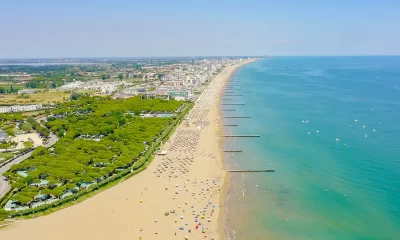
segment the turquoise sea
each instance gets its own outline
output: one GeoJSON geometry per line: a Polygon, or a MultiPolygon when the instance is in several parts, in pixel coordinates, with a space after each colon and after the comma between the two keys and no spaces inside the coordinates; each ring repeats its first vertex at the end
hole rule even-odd
{"type": "Polygon", "coordinates": [[[232,76],[225,91],[224,103],[244,103],[244,106],[222,105],[222,109],[237,110],[223,112],[223,116],[249,116],[251,119],[224,119],[224,124],[238,124],[238,127],[224,127],[223,132],[229,134],[260,134],[261,138],[244,138],[224,139],[224,148],[229,149],[242,149],[242,153],[226,153],[228,169],[276,169],[275,173],[231,173],[232,187],[227,200],[227,229],[230,239],[327,240],[363,240],[400,239],[400,57],[277,57],[263,59],[239,68],[232,76]]]}

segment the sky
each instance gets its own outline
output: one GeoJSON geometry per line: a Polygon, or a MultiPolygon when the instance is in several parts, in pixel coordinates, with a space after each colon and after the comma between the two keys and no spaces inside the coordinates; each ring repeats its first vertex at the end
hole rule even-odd
{"type": "Polygon", "coordinates": [[[291,56],[302,55],[400,55],[400,0],[386,0],[232,0],[228,1],[220,0],[111,0],[18,0],[12,1],[0,0],[0,58],[52,58],[75,57],[145,57],[168,56],[246,56],[263,55],[274,56],[287,55],[291,56]]]}

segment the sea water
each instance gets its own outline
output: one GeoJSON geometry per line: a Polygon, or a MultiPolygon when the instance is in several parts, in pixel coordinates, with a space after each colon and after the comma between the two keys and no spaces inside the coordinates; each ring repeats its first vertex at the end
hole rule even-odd
{"type": "Polygon", "coordinates": [[[237,110],[222,112],[224,116],[245,116],[251,119],[223,119],[224,124],[238,124],[238,127],[223,127],[224,134],[237,134],[260,135],[260,138],[225,138],[223,144],[226,149],[244,150],[242,153],[225,153],[228,169],[246,170],[275,169],[274,173],[231,173],[231,188],[227,201],[227,230],[229,239],[257,239],[306,240],[310,239],[337,240],[361,240],[400,239],[400,57],[277,57],[260,60],[241,67],[232,75],[225,90],[224,103],[242,103],[246,105],[221,105],[222,109],[237,110]]]}

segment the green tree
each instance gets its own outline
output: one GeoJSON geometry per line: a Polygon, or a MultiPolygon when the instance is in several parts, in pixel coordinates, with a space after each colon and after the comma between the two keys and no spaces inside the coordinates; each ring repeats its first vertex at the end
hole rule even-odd
{"type": "Polygon", "coordinates": [[[5,210],[1,209],[0,212],[0,221],[1,221],[7,218],[8,214],[5,210]]]}
{"type": "Polygon", "coordinates": [[[125,124],[126,123],[126,119],[124,118],[120,118],[119,121],[119,126],[121,126],[125,124]]]}
{"type": "Polygon", "coordinates": [[[101,77],[102,80],[105,80],[109,77],[105,74],[102,74],[101,77]]]}
{"type": "Polygon", "coordinates": [[[119,75],[118,73],[118,77],[121,81],[124,77],[122,73],[121,72],[119,75]]]}
{"type": "Polygon", "coordinates": [[[32,194],[28,194],[18,193],[12,197],[12,200],[19,202],[23,205],[25,205],[31,202],[32,200],[33,202],[33,198],[30,196],[28,196],[32,194]]]}
{"type": "Polygon", "coordinates": [[[21,130],[25,132],[31,132],[32,128],[32,125],[29,123],[25,123],[21,126],[21,130]]]}
{"type": "Polygon", "coordinates": [[[74,92],[72,93],[70,98],[72,99],[70,100],[78,100],[81,95],[82,94],[76,93],[78,92],[74,92]]]}
{"type": "Polygon", "coordinates": [[[46,154],[47,152],[47,148],[40,146],[41,147],[37,147],[33,152],[32,155],[33,157],[37,156],[41,156],[46,154]]]}
{"type": "Polygon", "coordinates": [[[8,129],[7,128],[6,133],[10,136],[15,136],[14,132],[12,128],[8,129]]]}
{"type": "Polygon", "coordinates": [[[23,142],[25,148],[31,148],[33,146],[32,142],[28,141],[24,141],[26,142],[23,142]]]}
{"type": "Polygon", "coordinates": [[[51,195],[54,197],[58,198],[65,192],[66,188],[62,186],[61,187],[57,187],[52,190],[50,194],[51,195]]]}
{"type": "Polygon", "coordinates": [[[38,86],[38,85],[37,81],[32,80],[28,82],[24,85],[28,88],[37,88],[38,86]]]}
{"type": "Polygon", "coordinates": [[[26,186],[24,185],[26,184],[19,182],[15,182],[11,184],[12,189],[13,188],[20,189],[26,186]]]}
{"type": "MultiPolygon", "coordinates": [[[[31,117],[25,119],[34,129],[42,135],[51,129],[56,135],[66,131],[66,136],[59,139],[55,145],[50,149],[39,147],[34,150],[29,160],[13,165],[5,175],[13,186],[22,188],[20,193],[16,193],[17,199],[26,204],[33,200],[35,192],[46,190],[48,194],[57,197],[68,189],[70,190],[83,182],[108,182],[109,177],[122,172],[116,168],[126,168],[132,166],[140,168],[145,160],[141,160],[139,164],[132,165],[144,154],[149,155],[146,151],[144,142],[152,143],[161,135],[166,128],[172,124],[172,118],[143,118],[136,116],[132,116],[132,113],[176,112],[184,103],[172,100],[166,101],[157,99],[149,100],[143,100],[139,96],[121,100],[113,100],[108,97],[91,97],[83,95],[76,100],[59,104],[51,113],[57,115],[61,114],[66,116],[62,119],[49,118],[44,127],[31,117]],[[49,181],[48,187],[25,187],[32,182],[39,183],[43,178],[49,181]],[[89,141],[77,138],[84,135],[95,136],[103,135],[99,141],[89,141]],[[25,170],[29,172],[29,178],[23,178],[16,172],[25,170]],[[64,189],[57,187],[58,183],[63,184],[64,189]]],[[[22,118],[21,114],[16,115],[0,114],[0,119],[9,122],[15,122],[22,118]]],[[[80,190],[74,189],[74,193],[80,190]]]]}
{"type": "Polygon", "coordinates": [[[70,190],[74,188],[75,186],[76,188],[76,184],[70,183],[68,183],[64,185],[65,188],[70,190]]]}
{"type": "Polygon", "coordinates": [[[59,129],[57,133],[58,138],[59,137],[63,137],[65,133],[65,130],[63,129],[59,129]]]}
{"type": "Polygon", "coordinates": [[[0,94],[2,94],[6,93],[6,90],[2,87],[0,87],[0,94]]]}

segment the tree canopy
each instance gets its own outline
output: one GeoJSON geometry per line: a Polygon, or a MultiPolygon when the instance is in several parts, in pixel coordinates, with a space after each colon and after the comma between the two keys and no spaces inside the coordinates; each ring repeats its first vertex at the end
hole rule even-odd
{"type": "Polygon", "coordinates": [[[51,148],[39,147],[34,150],[30,158],[18,164],[13,165],[5,175],[10,179],[12,187],[21,190],[10,199],[20,202],[23,206],[30,203],[39,192],[57,198],[67,191],[71,191],[76,188],[80,189],[85,184],[93,184],[98,183],[117,173],[118,170],[130,168],[145,151],[150,143],[156,140],[172,122],[174,118],[144,118],[137,116],[137,113],[146,112],[167,112],[172,113],[178,110],[183,103],[178,101],[153,100],[142,100],[140,96],[123,100],[112,100],[108,98],[82,96],[76,100],[61,104],[53,112],[55,116],[64,114],[64,118],[49,117],[45,128],[31,118],[26,121],[37,131],[52,131],[60,137],[59,141],[51,148]],[[17,172],[26,171],[29,177],[23,177],[17,172]]]}

